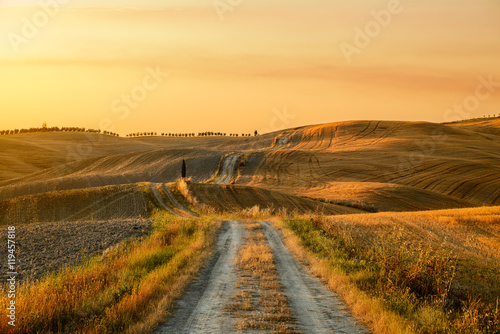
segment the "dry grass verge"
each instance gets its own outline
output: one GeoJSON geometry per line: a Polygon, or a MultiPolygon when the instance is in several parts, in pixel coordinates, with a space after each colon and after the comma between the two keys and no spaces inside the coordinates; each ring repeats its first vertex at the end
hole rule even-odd
{"type": "MultiPolygon", "coordinates": [[[[104,256],[93,259],[81,267],[72,268],[33,284],[21,286],[16,295],[16,328],[7,328],[6,322],[0,322],[0,333],[45,333],[68,332],[91,333],[143,333],[151,330],[164,319],[167,312],[173,307],[173,303],[183,292],[210,254],[220,223],[209,218],[193,219],[176,218],[164,213],[160,213],[156,216],[153,234],[147,238],[124,242],[118,247],[104,256]]],[[[0,304],[5,306],[8,301],[4,285],[0,299],[0,304]]]]}
{"type": "Polygon", "coordinates": [[[284,230],[289,246],[295,254],[311,263],[311,269],[338,292],[350,306],[356,316],[368,324],[375,333],[500,333],[500,314],[498,306],[500,269],[495,248],[499,238],[494,236],[498,231],[498,217],[484,209],[467,209],[419,213],[360,215],[344,218],[337,217],[327,218],[319,216],[279,220],[275,222],[284,230]],[[471,227],[474,226],[481,231],[480,235],[488,235],[489,239],[480,246],[485,256],[471,255],[466,244],[461,248],[446,244],[445,240],[460,239],[459,232],[445,234],[440,238],[430,234],[435,225],[425,219],[438,222],[451,219],[457,224],[454,228],[467,230],[467,238],[478,238],[471,227]],[[489,228],[485,219],[497,221],[489,228]],[[472,225],[473,220],[484,222],[479,225],[472,225]]]}
{"type": "Polygon", "coordinates": [[[282,292],[283,288],[280,282],[274,261],[274,257],[262,231],[261,225],[257,223],[246,223],[246,228],[249,233],[244,246],[239,251],[236,263],[239,279],[236,286],[237,290],[230,304],[226,305],[226,310],[234,317],[238,318],[237,326],[239,330],[263,330],[275,333],[297,333],[295,322],[287,297],[282,292]]]}

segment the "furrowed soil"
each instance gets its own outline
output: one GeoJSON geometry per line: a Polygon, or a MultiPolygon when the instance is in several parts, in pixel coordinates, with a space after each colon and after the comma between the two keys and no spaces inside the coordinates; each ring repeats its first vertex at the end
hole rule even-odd
{"type": "MultiPolygon", "coordinates": [[[[18,268],[18,278],[22,281],[31,281],[39,279],[45,275],[56,272],[65,266],[78,265],[89,256],[100,255],[115,245],[126,239],[143,236],[151,227],[153,222],[148,219],[136,219],[132,220],[90,221],[71,222],[39,223],[16,226],[16,253],[18,268]]],[[[1,243],[6,245],[7,226],[0,226],[1,243]]],[[[7,259],[7,248],[3,246],[0,250],[0,258],[7,259]]],[[[7,273],[7,262],[3,261],[1,265],[2,273],[7,273]]]]}

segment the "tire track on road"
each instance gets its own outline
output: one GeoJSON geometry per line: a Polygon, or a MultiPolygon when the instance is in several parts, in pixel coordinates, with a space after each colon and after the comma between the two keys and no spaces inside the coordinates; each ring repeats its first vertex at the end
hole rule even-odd
{"type": "Polygon", "coordinates": [[[163,208],[172,213],[178,216],[182,216],[182,215],[175,211],[174,208],[173,208],[166,204],[166,203],[161,196],[156,186],[158,184],[154,183],[151,183],[150,188],[155,198],[163,208]]]}
{"type": "Polygon", "coordinates": [[[168,187],[164,184],[162,184],[162,188],[167,197],[174,206],[184,213],[192,216],[199,217],[199,215],[194,212],[187,207],[177,201],[177,200],[173,194],[168,187]]]}

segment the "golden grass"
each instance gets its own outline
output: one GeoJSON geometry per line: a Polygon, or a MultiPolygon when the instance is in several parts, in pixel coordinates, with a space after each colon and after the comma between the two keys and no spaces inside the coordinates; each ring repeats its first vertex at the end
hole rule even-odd
{"type": "Polygon", "coordinates": [[[500,207],[465,209],[412,213],[391,213],[328,217],[313,217],[297,219],[274,220],[286,236],[288,246],[296,256],[310,263],[312,271],[326,281],[330,287],[339,293],[350,307],[356,317],[369,326],[374,333],[497,333],[500,329],[500,312],[497,305],[500,294],[500,272],[498,251],[500,216],[500,207]]]}
{"type": "Polygon", "coordinates": [[[187,179],[180,178],[176,183],[176,188],[181,195],[193,206],[195,207],[199,204],[198,203],[197,199],[193,196],[189,190],[188,185],[190,181],[190,179],[185,180],[187,179]]]}
{"type": "Polygon", "coordinates": [[[473,207],[472,203],[452,197],[428,190],[420,189],[398,184],[379,182],[359,182],[348,181],[344,182],[330,182],[322,183],[317,186],[306,189],[297,189],[296,194],[324,200],[329,202],[359,208],[368,212],[397,211],[405,211],[436,210],[450,208],[462,208],[473,207]]]}
{"type": "Polygon", "coordinates": [[[500,239],[500,207],[484,207],[480,208],[445,210],[407,213],[382,213],[371,215],[354,215],[330,218],[332,228],[339,230],[346,230],[357,242],[367,246],[376,239],[380,241],[384,239],[390,240],[397,244],[406,244],[410,247],[417,248],[422,244],[431,247],[434,251],[461,254],[463,258],[470,258],[477,262],[485,262],[498,265],[500,261],[500,252],[497,246],[500,239]]]}
{"type": "MultiPolygon", "coordinates": [[[[241,216],[248,219],[253,219],[255,220],[268,218],[272,216],[273,214],[273,210],[269,208],[262,208],[258,205],[256,205],[250,208],[244,209],[243,209],[237,213],[241,216]]],[[[285,209],[284,212],[286,212],[285,209]]]]}
{"type": "MultiPolygon", "coordinates": [[[[0,332],[21,333],[45,333],[71,331],[77,331],[83,333],[140,333],[151,330],[157,324],[162,321],[173,304],[196,274],[204,260],[208,257],[215,239],[219,223],[210,219],[175,219],[165,214],[159,214],[156,219],[154,233],[147,238],[125,242],[105,256],[93,259],[84,266],[68,269],[36,283],[23,285],[19,288],[16,300],[17,322],[16,328],[7,328],[5,321],[0,323],[0,332]]],[[[4,287],[3,287],[0,304],[4,306],[7,301],[4,287]]]]}

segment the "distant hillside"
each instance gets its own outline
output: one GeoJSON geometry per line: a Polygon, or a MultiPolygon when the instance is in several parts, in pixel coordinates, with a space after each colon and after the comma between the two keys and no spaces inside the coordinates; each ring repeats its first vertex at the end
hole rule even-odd
{"type": "MultiPolygon", "coordinates": [[[[5,136],[0,136],[0,182],[21,177],[72,162],[80,162],[87,159],[108,156],[125,153],[147,151],[162,148],[184,148],[192,146],[196,148],[211,148],[228,144],[236,144],[248,142],[248,138],[224,137],[178,138],[153,137],[133,138],[114,137],[100,134],[75,132],[55,132],[51,133],[27,133],[5,136]]],[[[252,138],[252,143],[258,143],[263,137],[252,138]]]]}
{"type": "Polygon", "coordinates": [[[301,127],[255,137],[238,138],[230,137],[174,138],[158,137],[132,138],[100,137],[94,134],[61,133],[47,134],[27,134],[0,137],[1,153],[0,178],[0,200],[47,192],[143,182],[173,182],[180,176],[180,168],[183,158],[187,163],[189,176],[196,182],[247,185],[336,202],[340,201],[370,205],[382,211],[411,211],[500,204],[500,120],[494,119],[484,121],[441,124],[418,122],[362,121],[343,122],[301,127]],[[74,156],[70,151],[79,149],[86,154],[74,156]],[[75,161],[67,164],[68,153],[75,161]]]}
{"type": "Polygon", "coordinates": [[[5,136],[0,136],[0,181],[16,178],[74,161],[126,152],[152,149],[153,145],[137,142],[131,142],[127,145],[122,144],[124,139],[100,134],[75,132],[54,132],[52,133],[27,133],[5,136]]]}
{"type": "MultiPolygon", "coordinates": [[[[362,199],[370,203],[384,202],[388,209],[397,209],[398,205],[394,203],[402,189],[401,186],[406,186],[406,201],[414,197],[415,209],[432,209],[437,198],[429,195],[427,205],[424,199],[418,199],[422,194],[413,193],[412,189],[418,189],[449,197],[451,201],[460,201],[474,205],[489,205],[500,204],[500,133],[492,131],[484,132],[485,125],[467,127],[417,122],[389,122],[368,121],[364,122],[345,122],[305,127],[284,132],[282,136],[288,143],[279,149],[258,153],[253,164],[249,164],[243,171],[239,182],[289,190],[296,194],[307,193],[313,197],[312,188],[326,189],[332,182],[338,185],[331,189],[332,194],[342,192],[337,182],[356,182],[358,187],[370,193],[362,199]],[[386,187],[384,192],[370,190],[374,183],[395,185],[399,187],[386,187]]],[[[487,127],[491,130],[497,128],[499,123],[495,122],[487,127]]]]}

